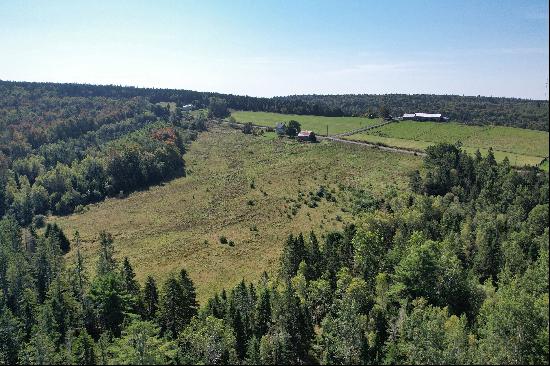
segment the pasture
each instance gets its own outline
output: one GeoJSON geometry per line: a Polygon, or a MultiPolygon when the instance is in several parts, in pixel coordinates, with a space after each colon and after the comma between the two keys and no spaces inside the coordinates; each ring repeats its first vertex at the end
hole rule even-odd
{"type": "Polygon", "coordinates": [[[493,148],[497,160],[502,160],[507,155],[512,164],[518,166],[539,164],[548,154],[549,149],[548,132],[522,129],[510,127],[496,126],[471,126],[455,123],[420,122],[412,121],[403,121],[394,123],[346,137],[347,139],[375,143],[380,143],[385,145],[421,151],[432,144],[441,142],[452,143],[460,141],[466,151],[473,153],[479,148],[482,154],[486,154],[489,148],[493,148]]]}
{"type": "MultiPolygon", "coordinates": [[[[147,275],[152,275],[161,283],[171,274],[185,267],[197,286],[199,300],[203,300],[225,287],[231,287],[243,278],[256,281],[264,270],[271,271],[276,268],[284,239],[291,233],[315,231],[319,237],[328,231],[340,228],[351,219],[352,192],[354,188],[368,189],[376,195],[383,195],[391,185],[400,190],[408,185],[407,173],[421,166],[421,158],[338,143],[301,144],[291,140],[275,138],[273,133],[260,136],[246,135],[238,130],[216,126],[200,134],[198,140],[191,144],[185,157],[188,175],[165,184],[131,194],[125,199],[112,198],[100,203],[86,207],[85,212],[63,217],[50,217],[49,222],[56,221],[70,238],[77,229],[83,242],[81,248],[91,277],[96,263],[98,232],[104,229],[113,234],[117,259],[128,256],[141,283],[147,275]],[[336,197],[335,202],[323,198],[312,207],[310,199],[322,186],[336,197]],[[219,243],[223,235],[232,245],[219,243]]],[[[74,260],[74,250],[67,255],[70,262],[74,260]]]]}
{"type": "Polygon", "coordinates": [[[234,111],[230,114],[240,123],[252,122],[257,125],[270,127],[274,127],[280,122],[287,122],[291,120],[299,121],[303,130],[312,130],[318,135],[326,135],[328,125],[328,134],[331,135],[342,133],[369,126],[373,126],[382,123],[383,119],[377,118],[371,119],[363,117],[330,117],[307,115],[284,114],[264,112],[238,111],[234,111]]]}

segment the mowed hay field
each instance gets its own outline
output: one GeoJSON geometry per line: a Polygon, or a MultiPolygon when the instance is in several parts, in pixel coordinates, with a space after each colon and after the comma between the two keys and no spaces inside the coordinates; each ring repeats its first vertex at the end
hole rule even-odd
{"type": "MultiPolygon", "coordinates": [[[[106,230],[114,235],[117,258],[129,257],[141,282],[150,274],[161,282],[170,274],[186,268],[197,286],[199,299],[204,300],[215,292],[232,286],[242,279],[257,280],[263,271],[276,268],[283,243],[289,233],[309,233],[312,229],[320,236],[327,231],[339,228],[351,219],[351,213],[341,211],[351,190],[345,187],[364,188],[382,194],[390,184],[399,189],[408,185],[407,173],[421,166],[421,158],[407,155],[383,152],[375,149],[328,142],[313,144],[303,144],[287,139],[274,138],[274,133],[258,136],[246,135],[238,130],[214,126],[192,143],[185,157],[189,175],[148,190],[134,193],[123,199],[113,199],[91,206],[82,213],[64,217],[49,218],[61,226],[70,238],[77,229],[82,239],[82,249],[91,276],[95,267],[99,230],[106,230]],[[334,192],[337,201],[320,200],[316,209],[299,202],[299,194],[307,197],[309,192],[315,193],[321,185],[334,192]],[[221,244],[219,240],[222,235],[235,243],[233,247],[221,244]]],[[[74,255],[74,250],[68,254],[70,261],[74,255]]]]}
{"type": "Polygon", "coordinates": [[[467,152],[473,153],[479,148],[482,153],[486,154],[489,148],[493,148],[497,160],[502,160],[506,155],[513,165],[538,165],[549,153],[549,136],[548,132],[498,126],[472,126],[456,123],[448,123],[404,121],[390,124],[346,137],[347,139],[375,143],[380,143],[391,146],[416,150],[424,150],[429,146],[439,142],[453,143],[460,141],[467,152]]]}
{"type": "Polygon", "coordinates": [[[264,112],[238,111],[234,111],[230,114],[239,122],[242,123],[251,122],[256,125],[271,127],[275,127],[278,123],[293,120],[300,122],[302,130],[312,130],[318,135],[326,135],[328,125],[328,134],[331,135],[347,132],[364,127],[378,125],[384,121],[379,118],[372,119],[361,117],[330,117],[307,115],[284,114],[264,112]]]}

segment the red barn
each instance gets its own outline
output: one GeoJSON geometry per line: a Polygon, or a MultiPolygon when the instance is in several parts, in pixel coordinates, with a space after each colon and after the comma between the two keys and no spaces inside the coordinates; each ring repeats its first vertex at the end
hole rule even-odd
{"type": "Polygon", "coordinates": [[[299,141],[309,141],[311,136],[313,133],[313,131],[303,130],[297,135],[298,142],[299,141]]]}

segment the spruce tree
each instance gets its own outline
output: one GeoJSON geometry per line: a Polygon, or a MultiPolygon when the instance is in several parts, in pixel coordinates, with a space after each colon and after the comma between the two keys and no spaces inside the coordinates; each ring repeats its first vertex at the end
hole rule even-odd
{"type": "Polygon", "coordinates": [[[158,302],[159,298],[158,293],[156,282],[152,276],[148,276],[146,280],[143,292],[142,300],[143,304],[143,315],[145,320],[153,320],[156,316],[158,308],[158,302]]]}
{"type": "Polygon", "coordinates": [[[231,324],[234,331],[235,337],[235,346],[237,355],[240,360],[244,360],[246,353],[246,347],[247,343],[246,334],[240,312],[236,310],[233,315],[231,324]]]}
{"type": "Polygon", "coordinates": [[[320,251],[318,239],[313,231],[311,231],[309,237],[308,254],[307,252],[306,260],[308,272],[306,278],[308,280],[313,280],[319,278],[322,272],[323,264],[323,258],[320,251]]]}
{"type": "Polygon", "coordinates": [[[255,313],[256,311],[255,317],[256,321],[255,324],[256,326],[255,333],[258,338],[259,339],[268,332],[272,320],[271,303],[271,298],[269,289],[265,288],[260,291],[259,296],[257,303],[255,313]]]}
{"type": "Polygon", "coordinates": [[[124,286],[125,291],[126,291],[130,298],[131,306],[134,313],[142,313],[142,308],[140,286],[135,278],[135,274],[133,269],[127,257],[125,257],[122,264],[121,273],[122,279],[124,286]]]}
{"type": "Polygon", "coordinates": [[[305,259],[306,253],[304,239],[302,233],[296,239],[290,234],[286,241],[283,249],[283,253],[281,259],[281,274],[284,280],[288,280],[293,277],[296,273],[299,267],[300,262],[305,259]]]}
{"type": "Polygon", "coordinates": [[[0,312],[0,364],[7,365],[14,365],[18,363],[19,356],[19,352],[23,335],[21,331],[21,325],[9,308],[5,307],[0,312]]]}
{"type": "Polygon", "coordinates": [[[182,269],[180,273],[179,280],[173,277],[168,279],[165,284],[160,298],[158,316],[158,321],[161,328],[162,332],[170,337],[175,338],[184,327],[190,322],[192,317],[196,315],[198,306],[196,299],[196,295],[194,286],[186,271],[182,269]]]}
{"type": "Polygon", "coordinates": [[[97,266],[97,275],[100,276],[110,273],[114,271],[116,267],[116,262],[114,258],[114,248],[112,236],[111,234],[101,230],[99,239],[100,243],[100,251],[99,258],[97,266]]]}
{"type": "Polygon", "coordinates": [[[74,341],[72,345],[72,354],[75,364],[80,365],[95,365],[97,360],[96,357],[95,345],[93,339],[87,332],[85,329],[81,329],[79,334],[74,341]]]}
{"type": "Polygon", "coordinates": [[[75,279],[75,284],[74,284],[76,296],[81,303],[83,302],[84,298],[85,282],[86,284],[87,280],[85,273],[84,262],[80,249],[80,236],[77,230],[74,235],[74,241],[76,249],[75,268],[74,267],[75,279]]]}
{"type": "Polygon", "coordinates": [[[197,315],[198,309],[198,303],[196,299],[196,290],[194,284],[190,278],[186,270],[182,269],[180,272],[180,280],[181,286],[185,300],[184,307],[185,305],[185,316],[188,323],[193,316],[197,315]]]}

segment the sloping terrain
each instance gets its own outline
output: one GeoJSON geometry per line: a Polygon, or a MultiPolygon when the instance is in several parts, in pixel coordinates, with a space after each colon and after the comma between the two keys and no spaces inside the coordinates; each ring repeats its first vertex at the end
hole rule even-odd
{"type": "Polygon", "coordinates": [[[408,184],[407,174],[421,165],[420,157],[382,152],[374,149],[327,142],[315,144],[302,144],[286,139],[274,138],[274,134],[259,136],[246,135],[237,130],[213,126],[208,132],[201,133],[185,156],[188,175],[148,190],[134,193],[124,199],[109,199],[104,202],[87,207],[83,213],[49,219],[60,224],[70,238],[77,229],[83,241],[82,249],[89,269],[95,266],[98,232],[105,229],[114,235],[117,258],[128,256],[135,268],[139,280],[143,281],[146,275],[152,275],[162,281],[167,275],[186,267],[198,288],[199,299],[203,300],[223,287],[231,286],[241,279],[256,280],[263,271],[275,269],[284,239],[290,233],[315,231],[319,235],[329,230],[340,228],[351,216],[350,210],[353,206],[353,192],[355,188],[364,188],[382,196],[390,185],[400,189],[408,184]],[[336,203],[324,198],[313,202],[313,198],[322,186],[336,198],[336,203]],[[228,244],[219,243],[222,236],[227,238],[228,244]]]}

